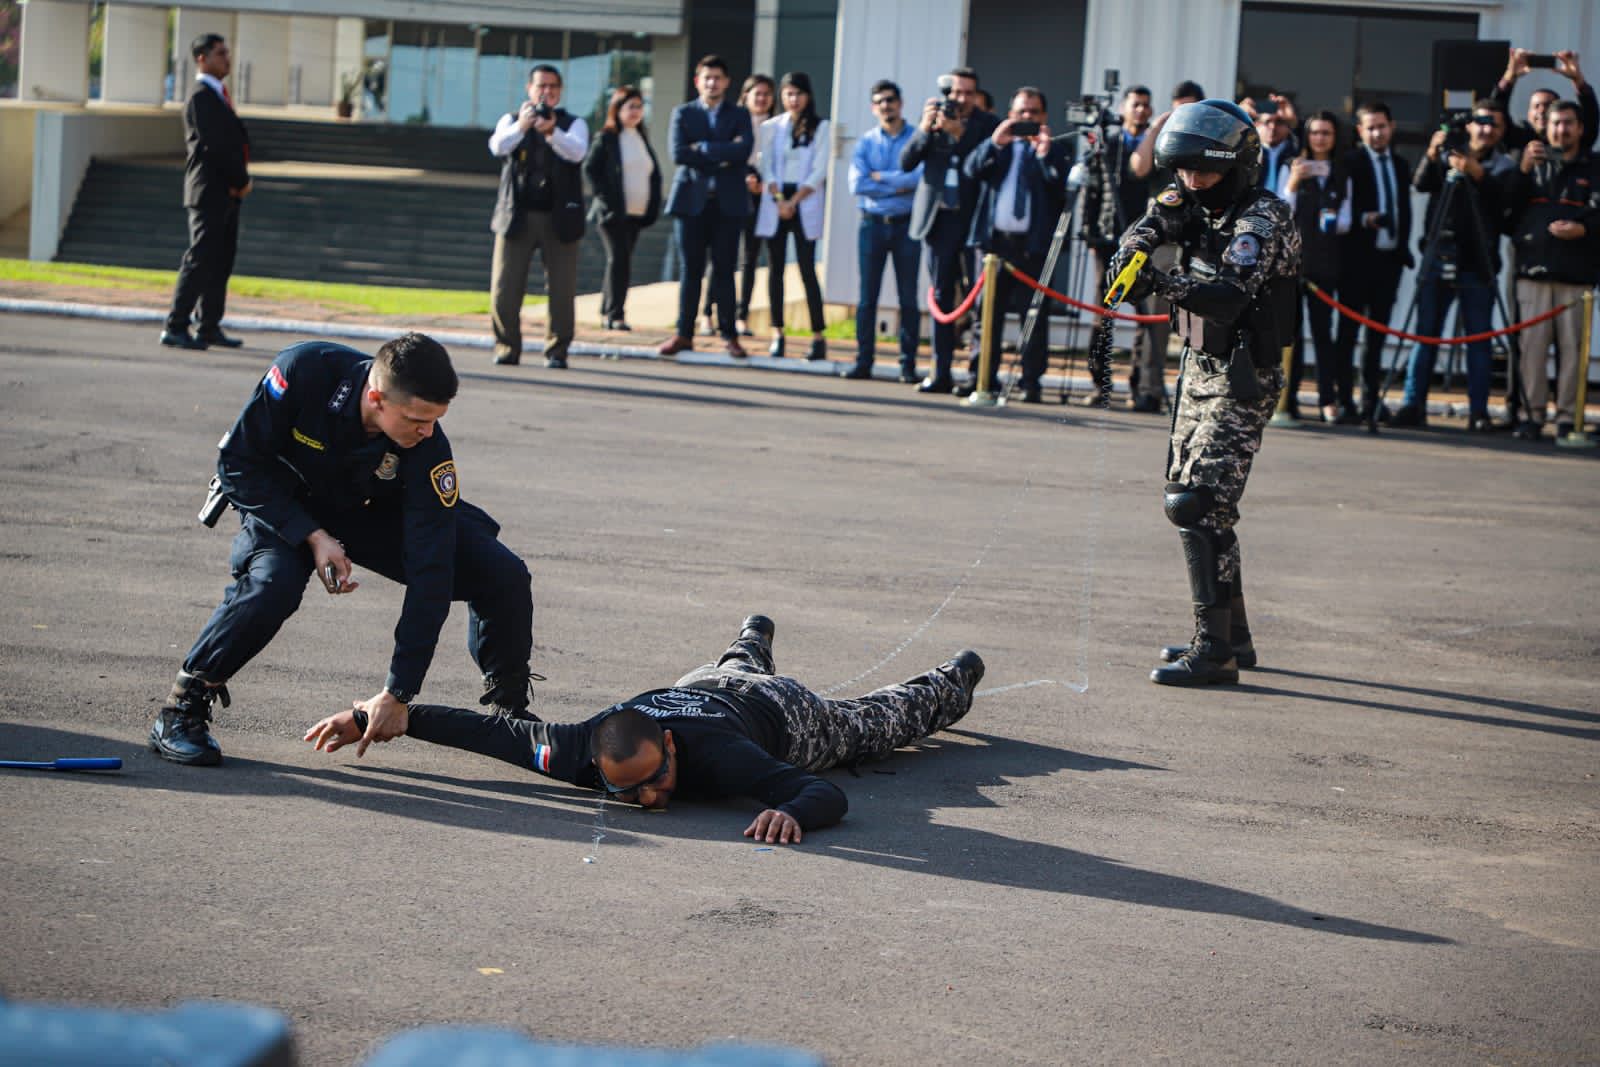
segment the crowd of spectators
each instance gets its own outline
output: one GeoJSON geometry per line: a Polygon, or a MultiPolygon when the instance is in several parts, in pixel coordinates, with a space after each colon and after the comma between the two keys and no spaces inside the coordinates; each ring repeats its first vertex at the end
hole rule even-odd
{"type": "MultiPolygon", "coordinates": [[[[1573,52],[1559,52],[1538,62],[1571,82],[1570,99],[1546,87],[1533,92],[1524,121],[1507,117],[1513,91],[1536,57],[1516,47],[1494,92],[1435,131],[1415,165],[1394,149],[1394,115],[1381,99],[1360,101],[1349,141],[1338,113],[1299,110],[1293,92],[1239,101],[1257,125],[1263,148],[1262,185],[1289,203],[1303,238],[1302,336],[1308,330],[1316,367],[1316,411],[1297,410],[1305,356],[1297,342],[1290,369],[1290,413],[1343,425],[1374,419],[1402,427],[1427,425],[1429,391],[1442,345],[1416,343],[1403,369],[1403,399],[1392,412],[1385,405],[1384,334],[1328,307],[1311,286],[1369,319],[1394,326],[1403,272],[1415,269],[1415,306],[1401,316],[1420,336],[1439,336],[1454,306],[1456,334],[1490,332],[1498,302],[1507,323],[1567,304],[1600,281],[1600,168],[1593,154],[1600,109],[1573,52]],[[1510,238],[1515,286],[1503,296],[1501,238],[1510,238]],[[1412,220],[1411,191],[1429,197],[1421,219],[1412,220]],[[1361,347],[1359,404],[1355,392],[1355,353],[1361,347]]],[[[812,337],[807,359],[827,358],[815,254],[825,215],[832,141],[806,72],[750,76],[732,100],[727,62],[712,54],[695,65],[696,97],[670,113],[673,180],[669,191],[643,130],[644,101],[637,86],[616,88],[597,136],[560,106],[560,73],[541,65],[530,75],[528,103],[497,125],[489,149],[505,161],[495,217],[494,314],[498,361],[515,363],[521,351],[517,317],[531,255],[539,252],[549,280],[547,366],[562,367],[572,334],[573,260],[584,217],[577,165],[587,177],[607,259],[601,317],[608,328],[624,329],[631,256],[640,231],[664,213],[672,218],[680,279],[679,314],[664,357],[693,348],[697,313],[734,358],[743,358],[756,265],[765,253],[772,332],[768,355],[784,356],[784,268],[792,244],[804,289],[812,337]]],[[[978,254],[992,252],[1037,278],[1060,216],[1076,204],[1077,233],[1102,276],[1118,237],[1170,180],[1155,164],[1153,146],[1172,110],[1205,97],[1200,85],[1182,81],[1159,116],[1147,86],[1128,87],[1114,103],[1116,116],[1053,134],[1046,95],[1034,86],[1017,87],[998,116],[974,69],[952,69],[911,121],[899,85],[880,79],[869,93],[875,125],[855,141],[847,181],[859,214],[856,360],[841,376],[870,379],[876,354],[878,296],[886,269],[893,269],[899,300],[899,378],[926,393],[963,393],[995,386],[977,379],[983,348],[998,367],[1000,338],[973,333],[966,383],[953,374],[959,323],[933,320],[931,370],[918,378],[918,275],[925,255],[935,303],[953,309],[972,287],[978,254]]],[[[1523,332],[1506,399],[1509,425],[1489,418],[1493,343],[1485,337],[1465,344],[1470,432],[1508,428],[1536,440],[1548,416],[1550,349],[1557,353],[1556,434],[1571,433],[1575,419],[1580,315],[1567,313],[1523,332]]],[[[1155,413],[1167,408],[1168,326],[1160,321],[1137,329],[1129,383],[1131,409],[1155,413]]],[[[1045,364],[1046,317],[1021,354],[1021,400],[1037,403],[1045,364]]],[[[1003,272],[996,296],[1002,309],[1025,311],[1032,292],[1003,272]]],[[[1137,310],[1162,314],[1166,304],[1151,297],[1137,310]]]]}

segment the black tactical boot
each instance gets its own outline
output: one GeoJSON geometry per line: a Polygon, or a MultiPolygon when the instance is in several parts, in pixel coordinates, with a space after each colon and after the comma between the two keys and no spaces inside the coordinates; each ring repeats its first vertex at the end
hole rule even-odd
{"type": "Polygon", "coordinates": [[[976,689],[985,673],[985,663],[975,650],[967,649],[959,652],[951,659],[935,669],[960,684],[964,692],[964,699],[955,713],[942,715],[935,721],[934,730],[947,728],[960,720],[970,710],[976,689]]]}
{"type": "Polygon", "coordinates": [[[741,627],[741,638],[751,631],[755,631],[763,637],[770,647],[775,637],[775,624],[769,617],[762,615],[751,615],[745,619],[741,627]]]}
{"type": "Polygon", "coordinates": [[[1190,583],[1196,621],[1195,637],[1176,660],[1151,672],[1151,680],[1157,684],[1179,686],[1195,686],[1213,684],[1238,684],[1238,662],[1230,645],[1232,584],[1217,579],[1218,534],[1202,528],[1182,527],[1180,531],[1190,583]]]}
{"type": "Polygon", "coordinates": [[[545,677],[527,670],[501,678],[490,675],[483,676],[484,692],[478,703],[489,708],[488,714],[505,716],[514,719],[535,722],[543,721],[529,710],[534,698],[532,680],[544,681],[545,677]]]}
{"type": "Polygon", "coordinates": [[[217,766],[223,761],[220,747],[209,733],[208,724],[211,720],[211,703],[219,698],[224,708],[230,706],[230,697],[225,686],[211,686],[199,675],[189,674],[180,670],[168,699],[161,709],[149,735],[149,748],[163,758],[176,763],[200,766],[217,766]]]}
{"type": "MultiPolygon", "coordinates": [[[[1242,572],[1236,574],[1229,605],[1231,614],[1230,637],[1229,642],[1240,669],[1254,668],[1258,661],[1247,619],[1244,597],[1242,593],[1242,572]]],[[[1160,658],[1163,663],[1172,663],[1181,658],[1190,649],[1188,645],[1170,645],[1162,648],[1160,658]]]]}

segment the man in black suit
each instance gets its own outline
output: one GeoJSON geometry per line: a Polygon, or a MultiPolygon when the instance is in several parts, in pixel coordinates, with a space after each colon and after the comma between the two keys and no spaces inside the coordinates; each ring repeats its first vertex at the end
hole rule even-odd
{"type": "MultiPolygon", "coordinates": [[[[919,128],[902,152],[901,169],[909,172],[922,164],[924,173],[915,193],[909,235],[926,243],[937,304],[948,312],[966,294],[960,291],[961,279],[973,277],[972,256],[967,244],[978,196],[978,182],[963,171],[964,160],[992,135],[999,122],[995,115],[978,109],[978,77],[971,68],[960,67],[946,75],[948,87],[945,99],[933,98],[926,102],[919,128]]],[[[935,322],[933,328],[934,372],[917,387],[924,393],[950,393],[954,385],[951,372],[956,336],[955,325],[935,322]]]]}
{"type": "MultiPolygon", "coordinates": [[[[1408,163],[1389,149],[1394,125],[1388,106],[1374,101],[1357,108],[1357,129],[1363,145],[1346,156],[1345,167],[1353,186],[1351,205],[1355,223],[1341,250],[1339,289],[1341,302],[1379,322],[1388,324],[1403,270],[1413,262],[1407,249],[1412,219],[1408,163]]],[[[1381,355],[1386,336],[1373,329],[1367,328],[1361,365],[1363,396],[1360,412],[1353,403],[1352,361],[1359,323],[1341,315],[1337,333],[1334,371],[1341,413],[1336,421],[1349,424],[1384,415],[1377,411],[1381,381],[1381,355]]]]}
{"type": "Polygon", "coordinates": [[[743,222],[752,208],[745,177],[754,137],[749,111],[725,98],[729,77],[726,63],[720,56],[707,55],[696,64],[695,79],[699,99],[675,106],[671,118],[669,142],[676,170],[666,209],[674,218],[681,268],[679,306],[675,335],[660,346],[659,354],[670,357],[693,347],[692,336],[708,251],[712,262],[711,296],[718,309],[718,327],[729,355],[739,359],[746,356],[735,329],[734,273],[738,241],[743,222]]]}
{"type": "MultiPolygon", "coordinates": [[[[1032,277],[1039,278],[1063,204],[1066,172],[1070,164],[1065,147],[1053,143],[1046,123],[1047,107],[1044,92],[1030,85],[1016,90],[1007,116],[967,159],[963,168],[979,187],[970,244],[983,252],[996,254],[1032,277]],[[1022,122],[1037,128],[1033,134],[1014,132],[1022,122]]],[[[989,354],[989,378],[979,382],[979,357],[975,350],[971,361],[972,385],[955,388],[957,396],[979,391],[992,392],[1000,357],[1005,312],[1013,308],[1025,317],[1032,290],[1003,270],[997,277],[995,298],[996,320],[980,341],[989,354]]],[[[1023,402],[1041,402],[1040,382],[1046,366],[1050,300],[1046,300],[1022,358],[1023,402]]]]}
{"type": "Polygon", "coordinates": [[[197,68],[197,82],[185,105],[183,116],[187,153],[184,191],[191,241],[180,265],[173,302],[160,340],[163,345],[187,349],[203,349],[211,345],[238,347],[243,343],[224,334],[220,326],[224,311],[227,285],[236,257],[240,205],[252,188],[248,172],[249,141],[245,126],[236,114],[223,81],[231,71],[231,54],[223,36],[205,33],[194,40],[191,49],[197,68]],[[198,306],[199,324],[196,335],[189,334],[189,319],[198,306]]]}

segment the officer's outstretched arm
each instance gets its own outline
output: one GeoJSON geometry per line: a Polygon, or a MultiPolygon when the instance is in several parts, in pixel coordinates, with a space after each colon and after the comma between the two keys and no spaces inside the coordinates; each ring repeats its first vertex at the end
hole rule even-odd
{"type": "Polygon", "coordinates": [[[1238,219],[1215,278],[1204,280],[1188,274],[1151,271],[1154,292],[1182,308],[1209,320],[1225,324],[1235,323],[1268,279],[1267,267],[1280,261],[1285,254],[1283,242],[1288,239],[1281,224],[1269,217],[1247,213],[1238,219]]]}

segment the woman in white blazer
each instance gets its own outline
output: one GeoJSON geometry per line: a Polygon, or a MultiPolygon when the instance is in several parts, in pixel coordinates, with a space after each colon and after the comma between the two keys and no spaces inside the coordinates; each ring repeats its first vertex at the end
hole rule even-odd
{"type": "Polygon", "coordinates": [[[773,336],[768,355],[784,356],[783,314],[785,250],[792,233],[814,335],[808,360],[826,359],[822,298],[816,272],[815,247],[823,231],[825,185],[830,159],[829,123],[816,114],[809,75],[792,71],[781,78],[780,97],[784,113],[762,124],[760,164],[763,191],[755,233],[767,241],[769,270],[768,289],[773,336]]]}

